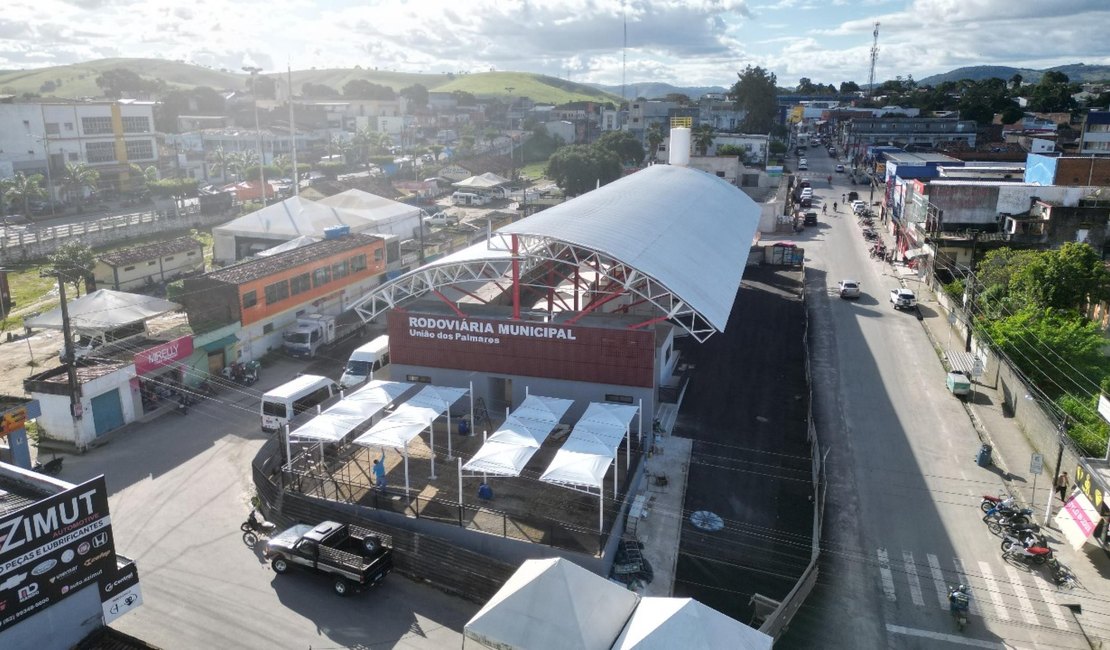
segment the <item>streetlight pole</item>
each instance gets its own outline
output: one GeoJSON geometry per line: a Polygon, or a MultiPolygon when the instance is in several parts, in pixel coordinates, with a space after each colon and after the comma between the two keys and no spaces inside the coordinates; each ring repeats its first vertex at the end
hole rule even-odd
{"type": "Polygon", "coordinates": [[[265,163],[258,111],[256,85],[256,75],[263,69],[253,66],[244,66],[242,69],[251,75],[251,83],[252,99],[256,129],[257,146],[259,155],[261,202],[263,207],[267,206],[266,193],[266,187],[264,167],[265,163]]]}
{"type": "Polygon", "coordinates": [[[46,166],[46,175],[49,195],[48,200],[52,217],[56,216],[55,201],[55,194],[54,187],[52,182],[50,154],[48,144],[48,135],[44,132],[41,138],[32,134],[28,134],[28,137],[38,140],[43,144],[46,166]]]}

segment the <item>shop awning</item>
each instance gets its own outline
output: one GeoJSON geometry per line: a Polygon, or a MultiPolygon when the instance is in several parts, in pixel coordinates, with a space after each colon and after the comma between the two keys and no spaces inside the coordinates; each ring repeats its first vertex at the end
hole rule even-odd
{"type": "Polygon", "coordinates": [[[922,247],[912,248],[906,250],[903,254],[905,259],[913,259],[919,257],[928,255],[928,251],[922,247]]]}
{"type": "Polygon", "coordinates": [[[213,353],[221,351],[238,342],[238,338],[235,334],[231,334],[206,344],[201,347],[208,353],[213,353]]]}
{"type": "Polygon", "coordinates": [[[1082,491],[1076,491],[1073,495],[1057,513],[1053,520],[1073,549],[1078,550],[1084,545],[1097,526],[1101,518],[1096,508],[1082,491]]]}

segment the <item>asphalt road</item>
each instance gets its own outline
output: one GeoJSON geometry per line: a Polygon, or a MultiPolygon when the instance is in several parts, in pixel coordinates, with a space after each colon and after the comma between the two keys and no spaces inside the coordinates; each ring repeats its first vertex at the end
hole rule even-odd
{"type": "MultiPolygon", "coordinates": [[[[888,300],[889,290],[901,285],[888,264],[871,259],[855,219],[842,209],[837,217],[830,214],[798,238],[807,251],[812,366],[818,434],[827,449],[828,495],[821,571],[815,591],[798,613],[781,648],[906,648],[968,647],[1089,648],[1059,603],[1068,599],[1046,580],[1046,571],[1001,558],[998,541],[980,521],[979,494],[1003,490],[995,469],[980,468],[972,461],[980,443],[961,404],[944,389],[944,373],[932,345],[915,315],[894,310],[888,300]],[[944,586],[963,582],[972,586],[972,608],[969,628],[959,633],[944,603],[944,586]],[[834,293],[837,281],[848,277],[862,282],[863,296],[857,301],[840,300],[834,293]]],[[[856,188],[866,200],[868,187],[846,185],[844,175],[835,175],[833,189],[823,181],[837,161],[815,154],[810,162],[817,198],[840,202],[842,193],[856,188]]]]}
{"type": "MultiPolygon", "coordinates": [[[[332,594],[328,580],[301,571],[277,577],[257,553],[243,544],[239,527],[248,510],[251,493],[250,461],[264,439],[258,425],[258,395],[304,369],[299,363],[283,360],[265,366],[259,384],[218,395],[215,401],[191,407],[186,416],[171,412],[82,456],[67,456],[61,478],[77,483],[101,473],[106,474],[117,551],[137,561],[145,603],[112,625],[164,649],[220,648],[272,650],[276,648],[460,648],[462,626],[480,607],[393,574],[376,589],[344,600],[332,594]]],[[[347,353],[358,342],[353,341],[307,370],[337,377],[347,353]]]]}

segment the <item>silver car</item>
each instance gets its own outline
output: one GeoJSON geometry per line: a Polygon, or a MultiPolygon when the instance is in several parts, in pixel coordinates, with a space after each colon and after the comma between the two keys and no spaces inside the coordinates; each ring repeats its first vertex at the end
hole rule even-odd
{"type": "Polygon", "coordinates": [[[861,294],[860,282],[854,280],[843,280],[838,283],[838,293],[840,298],[844,299],[859,298],[861,294]]]}

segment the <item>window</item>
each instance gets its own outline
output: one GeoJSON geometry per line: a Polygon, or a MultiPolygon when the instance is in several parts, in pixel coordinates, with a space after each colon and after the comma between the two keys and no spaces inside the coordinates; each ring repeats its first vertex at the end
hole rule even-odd
{"type": "Polygon", "coordinates": [[[331,267],[321,267],[313,271],[313,283],[314,287],[319,287],[331,281],[331,267]]]}
{"type": "Polygon", "coordinates": [[[164,258],[164,261],[169,262],[174,260],[174,256],[169,256],[164,258]]]}
{"type": "Polygon", "coordinates": [[[299,414],[304,412],[327,400],[332,394],[330,386],[324,386],[294,402],[293,403],[294,415],[299,414]]]}
{"type": "Polygon", "coordinates": [[[151,260],[153,261],[148,261],[147,265],[150,266],[154,266],[156,265],[156,261],[155,261],[151,260]]]}
{"type": "Polygon", "coordinates": [[[86,152],[86,158],[89,163],[101,163],[116,162],[115,144],[111,142],[90,142],[85,144],[86,152]]]}
{"type": "Polygon", "coordinates": [[[149,119],[144,116],[123,116],[122,121],[123,131],[126,133],[146,133],[150,132],[149,119]]]}
{"type": "Polygon", "coordinates": [[[293,277],[290,281],[290,288],[292,296],[311,290],[311,275],[307,272],[293,277]]]}
{"type": "Polygon", "coordinates": [[[64,129],[67,131],[73,131],[73,123],[67,122],[65,123],[64,124],[64,129]]]}
{"type": "Polygon", "coordinates": [[[243,294],[242,299],[242,304],[243,308],[249,308],[255,306],[258,302],[256,289],[243,294]]]}
{"type": "Polygon", "coordinates": [[[135,269],[136,267],[132,265],[133,266],[127,266],[122,269],[125,271],[131,271],[135,269]]]}
{"type": "Polygon", "coordinates": [[[45,135],[56,135],[60,134],[60,129],[58,123],[48,123],[50,122],[44,124],[45,135]]]}
{"type": "Polygon", "coordinates": [[[196,255],[196,251],[188,251],[186,254],[187,257],[192,257],[196,255]]]}
{"type": "Polygon", "coordinates": [[[283,280],[269,285],[265,287],[265,299],[267,305],[274,304],[283,300],[289,297],[289,285],[288,281],[283,280]]]}
{"type": "Polygon", "coordinates": [[[332,279],[337,280],[349,276],[348,263],[345,259],[345,261],[332,265],[332,279]]]}
{"type": "Polygon", "coordinates": [[[430,384],[431,380],[430,376],[406,375],[406,381],[414,383],[421,383],[430,384]]]}
{"type": "Polygon", "coordinates": [[[272,321],[271,323],[265,324],[263,327],[263,335],[268,334],[273,332],[274,328],[272,321]]]}
{"type": "Polygon", "coordinates": [[[721,171],[717,171],[716,174],[717,177],[724,178],[725,176],[725,172],[721,171]]]}
{"type": "Polygon", "coordinates": [[[383,261],[384,255],[384,249],[379,248],[374,251],[374,261],[379,262],[383,261]]]}
{"type": "Polygon", "coordinates": [[[130,140],[126,142],[126,151],[129,159],[153,159],[154,155],[152,142],[149,140],[130,140]]]}
{"type": "Polygon", "coordinates": [[[350,268],[352,273],[356,273],[367,269],[367,256],[364,254],[350,258],[350,268]]]}
{"type": "Polygon", "coordinates": [[[79,161],[79,156],[78,154],[74,152],[70,152],[69,154],[68,152],[68,160],[71,162],[75,162],[79,161]]]}
{"type": "Polygon", "coordinates": [[[634,404],[633,396],[610,394],[605,394],[605,402],[611,402],[623,404],[634,404]]]}
{"type": "Polygon", "coordinates": [[[112,125],[110,117],[83,117],[81,122],[83,132],[87,135],[101,135],[113,133],[112,125]]]}

